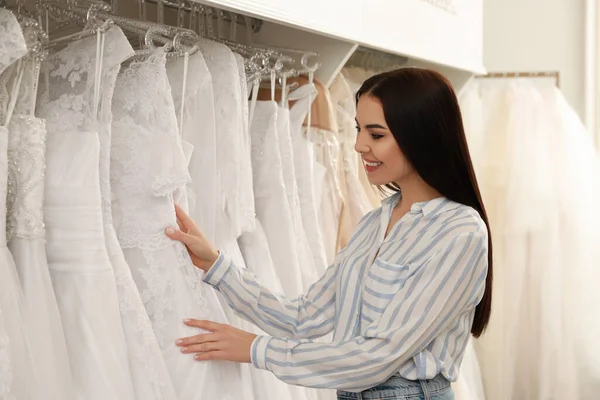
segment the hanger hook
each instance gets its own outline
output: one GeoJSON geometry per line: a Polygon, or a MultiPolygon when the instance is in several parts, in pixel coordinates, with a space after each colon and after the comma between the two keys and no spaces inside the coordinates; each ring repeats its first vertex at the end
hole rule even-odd
{"type": "MultiPolygon", "coordinates": [[[[154,44],[154,39],[160,35],[169,36],[169,31],[166,27],[158,26],[154,26],[149,28],[146,33],[144,39],[145,46],[149,49],[153,50],[157,48],[154,44]]],[[[164,46],[165,51],[170,51],[173,47],[173,42],[167,42],[164,46]]]]}
{"type": "Polygon", "coordinates": [[[277,71],[278,72],[282,71],[285,66],[284,62],[285,63],[294,63],[294,59],[288,56],[280,54],[276,60],[274,64],[273,69],[277,71]]]}
{"type": "Polygon", "coordinates": [[[188,39],[193,42],[197,40],[198,38],[196,34],[192,32],[185,30],[187,31],[181,31],[175,34],[174,38],[173,39],[173,48],[177,51],[181,51],[184,47],[182,43],[183,39],[188,39]]]}
{"type": "Polygon", "coordinates": [[[304,72],[315,72],[321,65],[318,61],[314,61],[316,62],[311,66],[308,65],[308,61],[313,57],[318,57],[318,54],[313,52],[307,52],[303,54],[301,58],[300,63],[304,69],[303,73],[304,72]]]}

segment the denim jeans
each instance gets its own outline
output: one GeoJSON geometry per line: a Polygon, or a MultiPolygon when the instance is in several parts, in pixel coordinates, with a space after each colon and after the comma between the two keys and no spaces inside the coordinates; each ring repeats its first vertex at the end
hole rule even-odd
{"type": "Polygon", "coordinates": [[[430,380],[411,381],[398,376],[394,376],[387,381],[375,387],[359,393],[353,393],[342,391],[337,391],[338,400],[454,400],[454,395],[450,384],[441,374],[430,380]]]}

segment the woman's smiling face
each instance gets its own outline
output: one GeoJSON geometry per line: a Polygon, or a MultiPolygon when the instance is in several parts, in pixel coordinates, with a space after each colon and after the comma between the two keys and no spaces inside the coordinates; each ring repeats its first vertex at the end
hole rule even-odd
{"type": "Polygon", "coordinates": [[[362,157],[366,172],[370,183],[377,186],[381,186],[395,182],[399,183],[408,176],[415,172],[403,154],[394,136],[387,125],[381,103],[374,97],[365,94],[358,100],[356,117],[357,129],[357,135],[355,149],[362,157]]]}

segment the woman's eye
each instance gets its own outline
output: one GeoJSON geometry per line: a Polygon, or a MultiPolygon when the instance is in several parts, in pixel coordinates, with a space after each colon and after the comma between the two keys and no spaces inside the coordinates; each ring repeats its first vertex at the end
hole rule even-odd
{"type": "Polygon", "coordinates": [[[378,134],[371,134],[372,139],[377,140],[382,138],[383,136],[384,138],[384,135],[378,134]]]}
{"type": "Polygon", "coordinates": [[[359,126],[355,126],[356,132],[359,133],[360,131],[360,127],[359,126]]]}

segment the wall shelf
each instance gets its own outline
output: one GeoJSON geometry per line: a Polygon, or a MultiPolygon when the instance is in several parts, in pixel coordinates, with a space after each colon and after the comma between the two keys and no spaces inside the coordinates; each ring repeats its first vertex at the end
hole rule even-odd
{"type": "Polygon", "coordinates": [[[322,65],[315,77],[328,85],[359,46],[390,55],[398,55],[405,66],[417,66],[435,69],[447,76],[458,89],[472,76],[486,73],[483,64],[483,0],[306,0],[302,2],[286,0],[194,0],[203,4],[257,18],[264,21],[260,31],[253,37],[257,43],[315,51],[320,55],[319,59],[322,65]]]}

